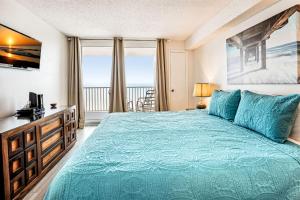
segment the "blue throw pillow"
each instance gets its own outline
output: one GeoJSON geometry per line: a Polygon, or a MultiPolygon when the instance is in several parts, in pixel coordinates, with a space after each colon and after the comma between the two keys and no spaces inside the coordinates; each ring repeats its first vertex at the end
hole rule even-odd
{"type": "Polygon", "coordinates": [[[260,133],[274,141],[280,143],[284,143],[288,137],[291,131],[292,127],[294,123],[296,111],[300,100],[300,95],[277,96],[263,95],[258,94],[248,91],[244,91],[241,96],[241,100],[233,123],[255,131],[260,133]]]}
{"type": "Polygon", "coordinates": [[[237,111],[241,96],[241,91],[239,90],[228,92],[230,91],[214,91],[210,104],[208,114],[218,116],[228,120],[234,120],[237,111]]]}

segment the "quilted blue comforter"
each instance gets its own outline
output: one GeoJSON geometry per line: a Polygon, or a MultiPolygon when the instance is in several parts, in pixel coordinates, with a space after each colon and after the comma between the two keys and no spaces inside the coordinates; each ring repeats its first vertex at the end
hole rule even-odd
{"type": "Polygon", "coordinates": [[[264,199],[295,199],[300,200],[300,147],[290,142],[283,144],[276,143],[254,132],[235,125],[228,121],[209,115],[204,111],[190,111],[186,112],[138,113],[110,114],[80,148],[79,147],[56,176],[52,182],[44,198],[48,200],[97,199],[109,200],[146,199],[161,199],[165,200],[172,199],[253,199],[257,200],[264,199]]]}

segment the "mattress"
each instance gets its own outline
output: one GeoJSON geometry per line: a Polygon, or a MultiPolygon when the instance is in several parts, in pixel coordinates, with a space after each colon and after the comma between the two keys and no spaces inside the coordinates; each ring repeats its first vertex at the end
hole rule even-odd
{"type": "Polygon", "coordinates": [[[284,144],[278,144],[253,131],[237,126],[226,120],[209,115],[204,111],[197,111],[149,113],[131,113],[111,114],[103,120],[90,137],[74,153],[64,166],[58,173],[50,185],[44,199],[48,200],[95,199],[125,199],[210,199],[295,199],[300,200],[300,147],[288,141],[284,144]]]}

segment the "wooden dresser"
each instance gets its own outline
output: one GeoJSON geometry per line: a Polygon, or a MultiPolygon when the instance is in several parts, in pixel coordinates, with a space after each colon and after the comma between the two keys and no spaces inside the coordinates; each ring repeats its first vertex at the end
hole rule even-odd
{"type": "Polygon", "coordinates": [[[1,194],[0,199],[22,199],[33,187],[66,153],[73,146],[76,141],[76,124],[75,117],[76,107],[72,106],[50,110],[46,110],[45,114],[41,118],[34,121],[26,119],[18,119],[15,117],[11,117],[0,120],[0,145],[1,145],[0,174],[1,194]]]}

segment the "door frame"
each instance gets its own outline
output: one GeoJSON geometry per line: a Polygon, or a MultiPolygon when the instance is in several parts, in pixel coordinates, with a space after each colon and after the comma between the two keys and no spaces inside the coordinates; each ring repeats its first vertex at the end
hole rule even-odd
{"type": "Polygon", "coordinates": [[[189,103],[190,99],[189,94],[189,80],[188,82],[189,74],[189,66],[188,68],[189,63],[188,61],[189,55],[188,51],[187,51],[183,49],[169,49],[168,54],[169,54],[168,57],[169,62],[168,63],[168,93],[169,97],[168,99],[169,107],[171,107],[171,77],[172,73],[171,62],[171,54],[174,53],[184,53],[185,55],[185,89],[186,87],[185,95],[187,96],[185,105],[187,109],[189,107],[189,103]]]}

